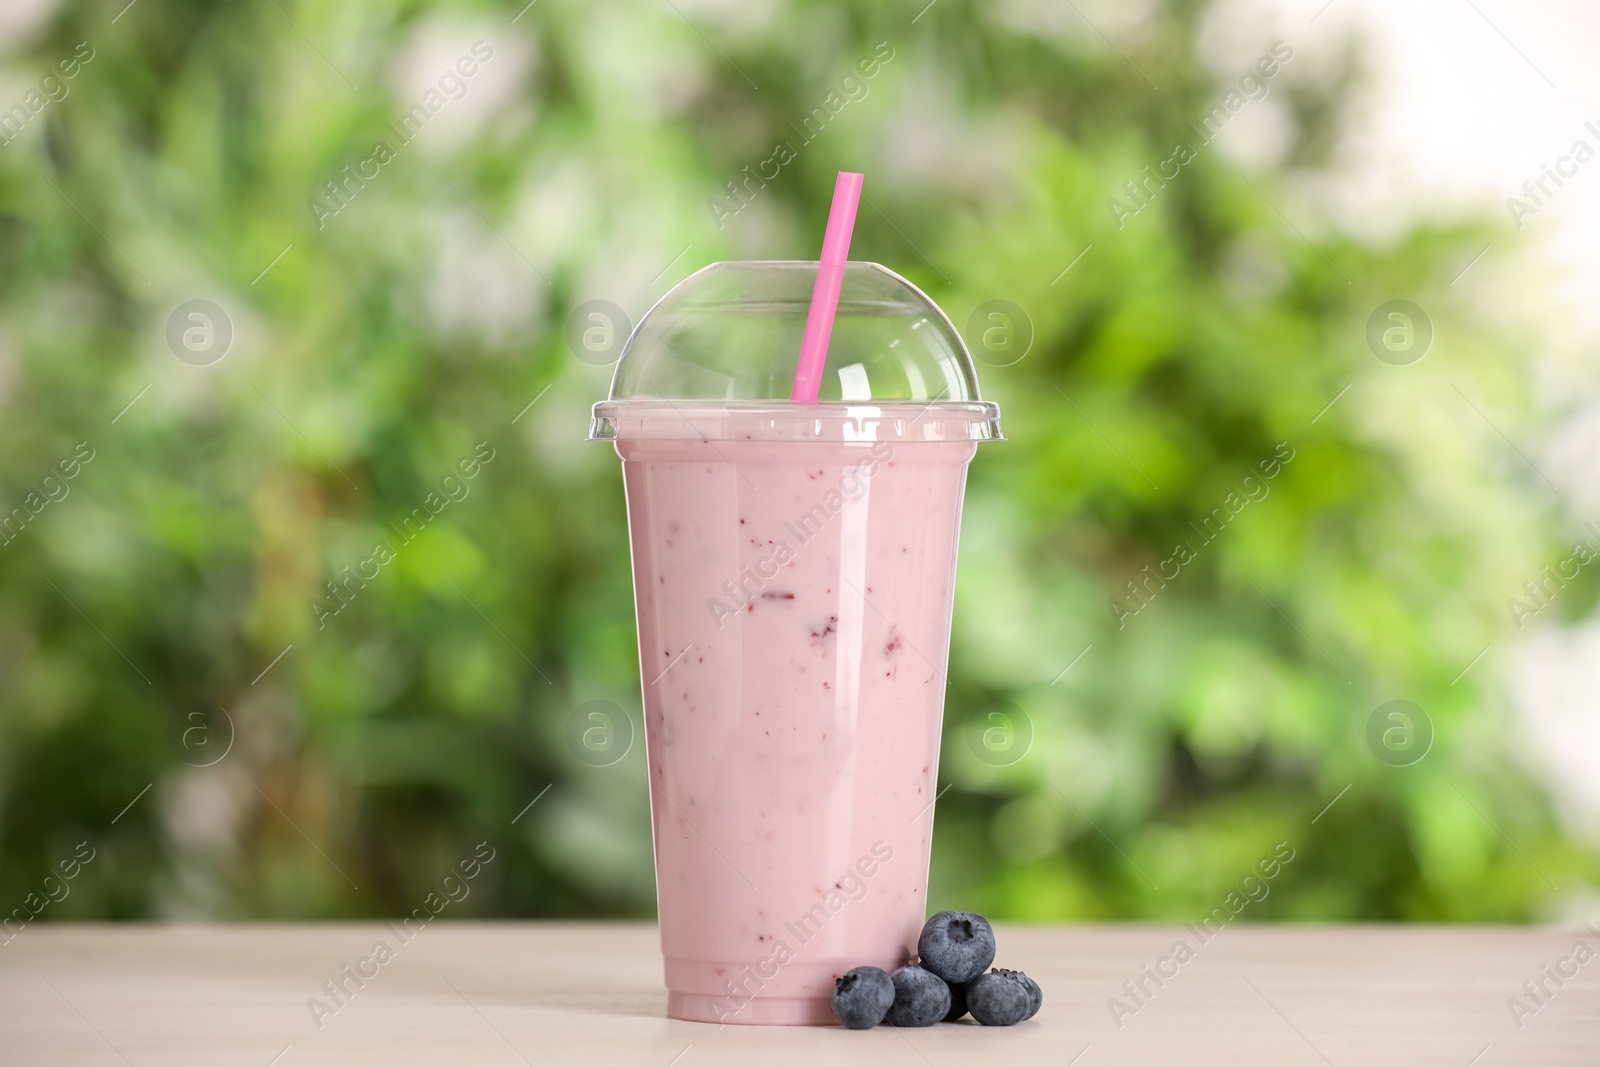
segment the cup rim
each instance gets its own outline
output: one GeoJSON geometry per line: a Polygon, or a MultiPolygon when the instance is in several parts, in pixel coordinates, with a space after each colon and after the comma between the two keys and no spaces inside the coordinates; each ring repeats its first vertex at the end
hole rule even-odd
{"type": "Polygon", "coordinates": [[[670,400],[664,399],[608,399],[594,404],[588,440],[595,441],[639,440],[810,441],[982,442],[1004,440],[997,403],[982,400],[928,401],[819,402],[809,406],[774,400],[747,401],[670,400]]]}

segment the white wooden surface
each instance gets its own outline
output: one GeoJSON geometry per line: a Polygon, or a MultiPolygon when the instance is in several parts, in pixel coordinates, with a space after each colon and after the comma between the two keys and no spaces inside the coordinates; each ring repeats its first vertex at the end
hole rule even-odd
{"type": "Polygon", "coordinates": [[[1041,1015],[1016,1029],[988,1029],[969,1023],[908,1031],[725,1027],[668,1021],[654,926],[625,924],[441,923],[407,943],[338,1013],[315,1022],[306,1002],[380,940],[399,941],[384,924],[221,926],[31,926],[0,950],[0,1065],[291,1067],[339,1064],[636,1064],[657,1067],[721,1064],[1043,1064],[1100,1067],[1113,1064],[1424,1065],[1600,1064],[1600,957],[1587,962],[1534,1013],[1517,1026],[1506,1002],[1560,961],[1579,938],[1600,949],[1600,935],[1549,928],[1239,926],[1224,931],[1178,971],[1118,1028],[1106,1003],[1182,938],[1198,945],[1182,928],[1143,926],[999,927],[1000,964],[1028,970],[1046,991],[1041,1015]]]}

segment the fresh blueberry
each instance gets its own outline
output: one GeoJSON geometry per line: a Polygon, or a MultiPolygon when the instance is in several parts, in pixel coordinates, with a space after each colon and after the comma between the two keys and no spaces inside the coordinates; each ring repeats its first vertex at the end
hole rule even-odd
{"type": "Polygon", "coordinates": [[[956,1021],[968,1013],[967,994],[967,985],[963,983],[948,984],[951,996],[951,1007],[941,1021],[950,1022],[956,1021]]]}
{"type": "Polygon", "coordinates": [[[973,912],[939,912],[927,921],[919,938],[918,947],[922,966],[952,984],[965,983],[980,975],[993,961],[996,951],[994,934],[987,920],[973,912]]]}
{"type": "Polygon", "coordinates": [[[865,966],[855,968],[838,978],[831,999],[832,1010],[842,1025],[849,1029],[868,1029],[882,1021],[896,998],[896,986],[889,974],[877,967],[865,966]]]}
{"type": "Polygon", "coordinates": [[[934,973],[917,966],[902,966],[890,974],[894,990],[893,1004],[888,1010],[886,1021],[892,1025],[906,1027],[927,1027],[942,1019],[950,1009],[951,997],[950,991],[944,980],[934,973]]]}
{"type": "Polygon", "coordinates": [[[1031,994],[1022,982],[997,970],[974,978],[968,985],[968,1006],[973,1017],[980,1023],[987,1026],[1009,1026],[1023,1021],[1028,1015],[1031,994]]]}
{"type": "Polygon", "coordinates": [[[1021,983],[1028,993],[1028,1010],[1022,1021],[1031,1018],[1038,1012],[1042,1004],[1042,991],[1038,984],[1023,972],[1002,968],[995,968],[994,972],[1011,978],[1021,983]]]}

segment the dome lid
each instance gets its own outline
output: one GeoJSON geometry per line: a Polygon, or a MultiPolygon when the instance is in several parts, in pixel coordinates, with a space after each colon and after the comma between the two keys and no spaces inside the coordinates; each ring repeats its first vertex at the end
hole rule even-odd
{"type": "Polygon", "coordinates": [[[597,404],[591,438],[612,439],[619,435],[619,418],[663,405],[689,413],[706,408],[826,420],[873,408],[904,421],[903,406],[922,411],[948,435],[955,424],[968,427],[960,436],[978,440],[1000,438],[997,407],[981,400],[974,364],[957,330],[939,307],[915,285],[878,263],[847,263],[816,406],[791,404],[789,399],[818,268],[816,261],[748,261],[713,263],[680,282],[645,314],[622,349],[607,400],[597,404]]]}

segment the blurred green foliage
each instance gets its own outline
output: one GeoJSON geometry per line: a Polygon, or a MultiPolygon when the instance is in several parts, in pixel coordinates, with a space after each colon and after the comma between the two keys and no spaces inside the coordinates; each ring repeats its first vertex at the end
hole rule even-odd
{"type": "Polygon", "coordinates": [[[489,3],[231,4],[144,0],[136,5],[68,4],[0,47],[7,108],[87,40],[94,56],[0,153],[0,489],[15,508],[83,441],[95,455],[0,553],[0,906],[11,908],[84,839],[99,856],[47,918],[350,917],[407,912],[485,838],[500,851],[457,916],[649,915],[654,893],[642,750],[607,768],[581,763],[565,741],[571,709],[592,698],[640,709],[623,499],[616,456],[582,439],[609,372],[574,358],[565,335],[573,306],[608,298],[637,318],[671,283],[718,258],[813,258],[837,169],[868,174],[853,256],[884,262],[924,286],[961,326],[985,300],[1024,308],[1036,336],[1024,360],[983,370],[1010,441],[981,448],[972,470],[954,635],[931,901],[1027,919],[1195,918],[1284,840],[1297,854],[1250,918],[1520,920],[1549,914],[1564,890],[1596,881],[1595,852],[1564,837],[1542,785],[1515,763],[1493,655],[1454,679],[1507,625],[1501,601],[1560,553],[1550,506],[1517,458],[1450,390],[1478,398],[1513,439],[1528,425],[1530,385],[1507,340],[1448,281],[1486,239],[1473,227],[1405,232],[1376,252],[1321,221],[1307,190],[1328,179],[1356,63],[1283,65],[1263,102],[1281,120],[1275,161],[1246,168],[1193,137],[1196,123],[1275,40],[1235,41],[1236,73],[1198,58],[1202,4],[1172,0],[1109,43],[1067,4],[912,3],[489,3]],[[1404,368],[1378,362],[1361,339],[1371,309],[1398,296],[1426,306],[1438,332],[1431,357],[1404,368]],[[1392,697],[1416,701],[1437,733],[1427,757],[1405,769],[1380,763],[1364,741],[1368,714],[1392,697]],[[194,298],[219,304],[235,331],[227,357],[206,367],[176,360],[165,337],[172,309],[194,298]],[[1008,700],[1032,723],[1027,755],[1000,768],[975,758],[967,729],[1008,700]],[[1210,544],[1195,529],[1283,441],[1294,457],[1210,544]],[[1107,201],[1183,140],[1197,157],[1119,226],[1107,201]],[[1183,541],[1195,556],[1131,618],[1109,607],[1183,541]],[[795,157],[733,213],[726,184],[771,158],[781,142],[795,157]],[[408,144],[394,129],[433,87],[445,102],[408,144]],[[809,143],[796,127],[834,92],[848,101],[809,143]],[[395,548],[372,580],[330,591],[382,543],[395,548]],[[493,456],[472,479],[445,483],[482,441],[493,456]],[[431,518],[409,543],[395,530],[421,507],[431,518]],[[869,80],[859,62],[891,53],[869,80]]]}

